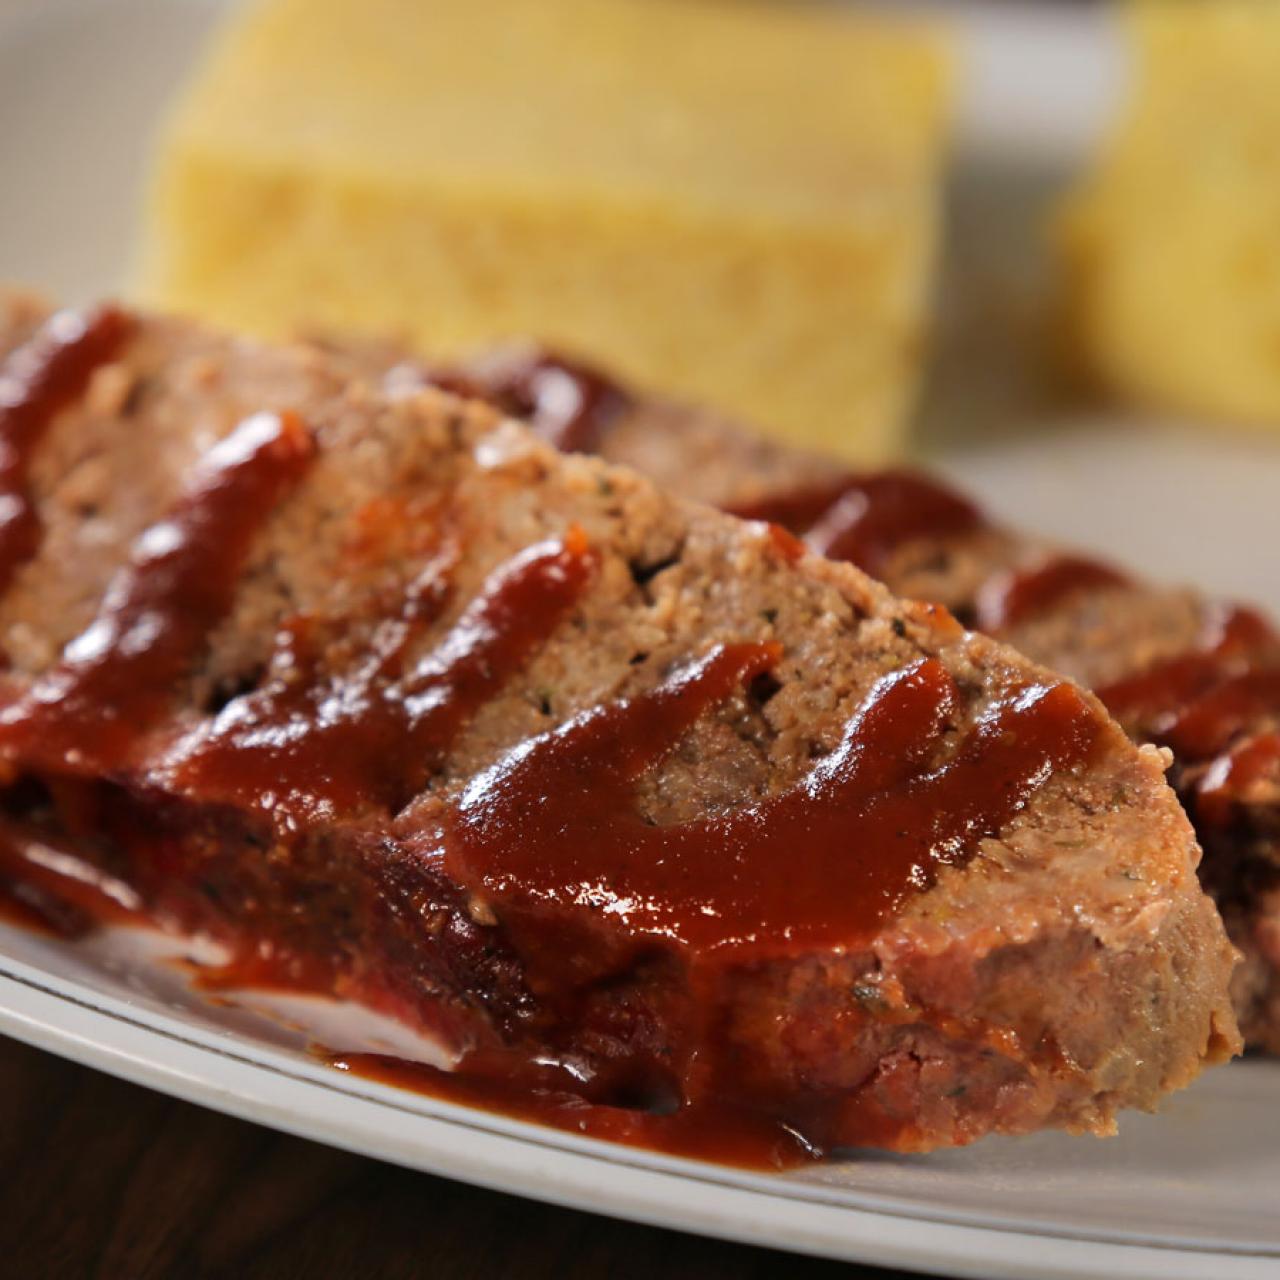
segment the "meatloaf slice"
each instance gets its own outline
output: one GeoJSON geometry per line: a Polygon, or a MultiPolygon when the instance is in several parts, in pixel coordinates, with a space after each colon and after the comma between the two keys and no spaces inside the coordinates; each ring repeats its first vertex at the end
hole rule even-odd
{"type": "Polygon", "coordinates": [[[431,389],[387,393],[320,346],[263,347],[170,319],[110,312],[54,316],[29,338],[16,310],[2,332],[9,490],[42,532],[14,562],[0,608],[7,659],[0,730],[4,778],[0,862],[10,895],[68,928],[119,913],[214,935],[232,956],[206,983],[280,982],[359,998],[432,1032],[459,1071],[576,1095],[597,1107],[659,1110],[668,1135],[716,1113],[767,1128],[774,1148],[864,1145],[919,1150],[1049,1126],[1106,1133],[1121,1106],[1147,1107],[1238,1047],[1227,990],[1234,955],[1195,874],[1199,851],[1154,747],[1135,748],[1094,697],[929,606],[902,602],[854,567],[825,561],[779,530],[675,499],[631,470],[557,452],[487,407],[431,389]]]}
{"type": "MultiPolygon", "coordinates": [[[[1280,868],[1280,630],[1253,607],[1232,605],[1191,588],[1156,584],[992,520],[937,481],[904,477],[930,495],[944,494],[972,514],[951,528],[907,521],[869,547],[851,548],[851,555],[899,595],[943,604],[960,619],[1094,690],[1136,742],[1160,744],[1174,755],[1170,778],[1197,831],[1204,853],[1202,880],[1220,906],[1232,940],[1245,957],[1232,986],[1241,1027],[1249,1046],[1280,1054],[1280,933],[1277,929],[1280,868]]],[[[666,491],[708,498],[744,514],[781,518],[794,532],[839,555],[823,525],[822,494],[845,492],[837,464],[828,463],[825,479],[814,475],[815,460],[754,441],[723,449],[736,465],[731,471],[687,466],[721,450],[717,436],[732,440],[742,434],[736,426],[661,404],[637,410],[619,439],[618,454],[643,465],[666,491]],[[819,504],[806,512],[796,498],[816,496],[819,504]],[[686,446],[683,435],[690,426],[699,443],[686,446]]],[[[894,481],[898,476],[863,477],[855,493],[894,481]]]]}
{"type": "MultiPolygon", "coordinates": [[[[1172,781],[1197,830],[1205,855],[1201,878],[1220,906],[1232,940],[1245,956],[1232,985],[1239,1020],[1249,1045],[1280,1054],[1280,635],[1256,610],[1225,605],[1194,590],[1146,583],[1118,569],[990,520],[967,498],[922,475],[895,472],[849,475],[837,462],[777,445],[714,412],[626,390],[595,371],[533,349],[511,349],[485,356],[453,377],[521,412],[560,447],[583,448],[647,474],[663,491],[780,523],[830,557],[851,559],[904,597],[943,604],[958,618],[1095,690],[1136,741],[1169,747],[1173,754],[1172,781]]],[[[348,361],[354,375],[385,379],[393,389],[429,375],[394,347],[347,343],[329,347],[348,361]]]]}

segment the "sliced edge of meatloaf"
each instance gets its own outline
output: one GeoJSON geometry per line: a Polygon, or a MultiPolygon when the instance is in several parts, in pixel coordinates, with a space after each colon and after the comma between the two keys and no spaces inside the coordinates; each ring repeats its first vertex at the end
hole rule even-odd
{"type": "Polygon", "coordinates": [[[429,389],[390,398],[317,346],[259,346],[169,318],[133,316],[127,338],[48,424],[20,479],[43,532],[0,600],[8,663],[0,749],[6,767],[4,875],[12,882],[65,865],[30,850],[54,848],[97,869],[152,916],[273,957],[291,978],[378,1001],[446,1037],[462,1065],[497,1058],[565,1064],[593,1101],[730,1098],[805,1133],[816,1144],[923,1149],[1047,1126],[1109,1132],[1119,1107],[1147,1107],[1238,1047],[1227,989],[1235,956],[1195,875],[1199,852],[1155,748],[1135,748],[1094,698],[932,607],[902,602],[851,565],[826,562],[771,528],[673,498],[631,470],[555,451],[487,407],[429,389]],[[371,736],[342,739],[320,773],[289,772],[333,722],[371,736]],[[627,852],[655,849],[706,895],[702,909],[627,852]],[[574,879],[608,840],[619,847],[602,879],[574,879]],[[298,475],[266,481],[244,469],[264,457],[298,475]],[[521,858],[543,839],[552,880],[521,858]],[[681,707],[734,667],[683,722],[681,707]],[[618,886],[635,883],[652,899],[627,901],[618,886]],[[907,732],[921,697],[926,733],[907,732]],[[726,870],[708,884],[704,856],[726,870]]]}

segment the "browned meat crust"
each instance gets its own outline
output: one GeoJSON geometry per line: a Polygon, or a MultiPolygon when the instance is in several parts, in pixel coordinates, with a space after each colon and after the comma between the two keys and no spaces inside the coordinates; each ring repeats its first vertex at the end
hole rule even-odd
{"type": "MultiPolygon", "coordinates": [[[[961,621],[1005,640],[1035,660],[1099,691],[1135,741],[1167,744],[1175,754],[1171,779],[1195,825],[1205,852],[1204,880],[1220,904],[1233,940],[1245,958],[1235,978],[1236,1004],[1247,1043],[1280,1054],[1280,952],[1276,882],[1280,865],[1280,635],[1250,610],[1232,610],[1195,590],[1157,586],[1078,558],[1034,535],[1008,528],[976,514],[961,528],[929,530],[920,521],[887,538],[870,570],[900,596],[943,604],[961,621]],[[1185,663],[1189,655],[1201,655],[1203,668],[1190,683],[1174,682],[1144,698],[1134,681],[1185,663]],[[1039,580],[1041,599],[1008,616],[1010,587],[1039,580]],[[1065,565],[1072,571],[1044,591],[1044,567],[1065,565]]],[[[787,516],[793,496],[831,491],[841,469],[831,460],[787,449],[711,412],[619,390],[614,397],[627,407],[607,422],[592,443],[602,458],[645,472],[666,492],[734,510],[767,515],[804,530],[787,516]]],[[[389,348],[347,346],[334,348],[366,375],[378,376],[398,358],[389,348]]],[[[529,354],[515,350],[477,362],[473,373],[481,390],[500,371],[529,364],[529,354]]]]}
{"type": "MultiPolygon", "coordinates": [[[[390,398],[340,357],[312,346],[265,348],[169,320],[142,318],[118,358],[96,371],[81,402],[52,421],[25,478],[45,535],[0,602],[9,667],[0,741],[11,782],[4,794],[5,875],[39,899],[29,849],[55,847],[109,875],[117,902],[135,895],[152,915],[270,953],[271,972],[373,1000],[444,1035],[458,1054],[554,1058],[597,1101],[730,1095],[819,1141],[923,1149],[1046,1126],[1107,1132],[1119,1107],[1146,1107],[1237,1047],[1227,988],[1234,956],[1195,874],[1198,850],[1153,749],[1137,750],[1092,698],[929,606],[905,605],[853,567],[802,555],[768,529],[676,500],[630,470],[555,452],[487,409],[427,389],[390,398]],[[888,758],[882,788],[946,775],[1003,711],[1021,717],[1044,696],[1074,707],[1081,749],[1027,781],[999,824],[920,864],[921,885],[881,913],[870,932],[732,953],[724,962],[616,924],[631,908],[579,902],[551,920],[491,877],[459,875],[450,859],[459,822],[477,823],[470,787],[518,766],[597,707],[659,706],[695,657],[714,662],[717,646],[747,646],[772,672],[712,702],[635,781],[637,820],[660,834],[761,812],[836,765],[880,691],[926,670],[948,690],[932,735],[888,758]],[[587,560],[591,566],[506,669],[472,664],[466,715],[387,781],[349,757],[275,795],[202,756],[209,737],[247,749],[261,717],[322,703],[341,721],[350,702],[438,689],[467,645],[497,645],[504,633],[482,617],[497,575],[520,575],[532,555],[557,582],[587,560]],[[221,529],[207,506],[248,446],[237,423],[262,412],[280,415],[277,437],[253,437],[289,468],[304,452],[295,413],[316,445],[309,467],[261,521],[219,622],[184,663],[153,648],[172,619],[143,576],[148,563],[182,566],[201,529],[221,529]],[[115,647],[157,674],[127,739],[109,767],[98,746],[120,730],[120,716],[74,738],[75,696],[95,670],[106,617],[115,647]]],[[[839,874],[824,886],[837,922],[860,892],[839,874]]],[[[200,581],[194,599],[214,617],[218,583],[200,581]]],[[[866,822],[847,829],[851,875],[866,822]]],[[[1,330],[5,349],[27,330],[15,317],[1,330]]],[[[808,847],[784,852],[802,881],[808,847]]],[[[949,831],[947,809],[926,815],[949,831]]]]}

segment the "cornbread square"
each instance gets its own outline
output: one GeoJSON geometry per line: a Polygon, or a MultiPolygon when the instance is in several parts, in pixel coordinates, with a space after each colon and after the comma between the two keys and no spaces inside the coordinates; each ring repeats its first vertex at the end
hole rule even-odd
{"type": "Polygon", "coordinates": [[[140,290],[149,301],[266,335],[315,326],[397,333],[443,357],[504,338],[529,336],[602,362],[629,379],[744,414],[790,438],[872,461],[896,452],[920,363],[950,84],[946,44],[933,29],[816,6],[740,0],[265,0],[240,12],[217,40],[163,135],[144,243],[140,290]]]}
{"type": "Polygon", "coordinates": [[[1215,0],[1211,3],[1144,0],[1129,7],[1135,78],[1129,101],[1094,173],[1074,192],[1060,220],[1071,350],[1093,377],[1130,400],[1212,419],[1280,429],[1280,5],[1270,0],[1215,0]]]}

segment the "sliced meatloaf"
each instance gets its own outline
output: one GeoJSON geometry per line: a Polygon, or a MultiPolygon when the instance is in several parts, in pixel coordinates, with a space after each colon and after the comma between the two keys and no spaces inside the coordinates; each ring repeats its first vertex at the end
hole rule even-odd
{"type": "Polygon", "coordinates": [[[778,529],[680,500],[630,469],[556,451],[481,403],[352,376],[354,360],[313,345],[264,347],[170,319],[104,312],[50,317],[33,335],[29,308],[11,303],[2,322],[6,499],[28,533],[0,526],[4,671],[0,865],[9,896],[67,929],[119,914],[213,935],[232,956],[206,983],[278,982],[356,997],[432,1031],[461,1073],[488,1073],[693,1125],[712,1110],[772,1126],[776,1143],[920,1150],[1047,1126],[1107,1132],[1119,1107],[1147,1107],[1238,1047],[1227,987],[1235,956],[1195,874],[1199,851],[1154,747],[1135,747],[1093,696],[928,605],[903,603],[853,565],[827,562],[778,529]]]}
{"type": "MultiPolygon", "coordinates": [[[[532,351],[514,349],[479,360],[465,372],[477,388],[530,417],[551,440],[645,472],[663,491],[780,523],[829,557],[851,559],[904,597],[942,604],[964,623],[1011,644],[1035,660],[1093,688],[1136,741],[1166,746],[1174,753],[1171,780],[1195,825],[1205,854],[1201,877],[1221,907],[1233,941],[1245,958],[1235,977],[1235,1003],[1248,1044],[1280,1054],[1280,633],[1254,609],[1228,606],[1193,589],[1159,586],[990,519],[962,495],[922,475],[891,472],[851,475],[831,460],[784,448],[712,412],[630,392],[573,363],[532,351]]],[[[334,346],[361,373],[405,386],[416,367],[391,348],[334,346]]]]}

